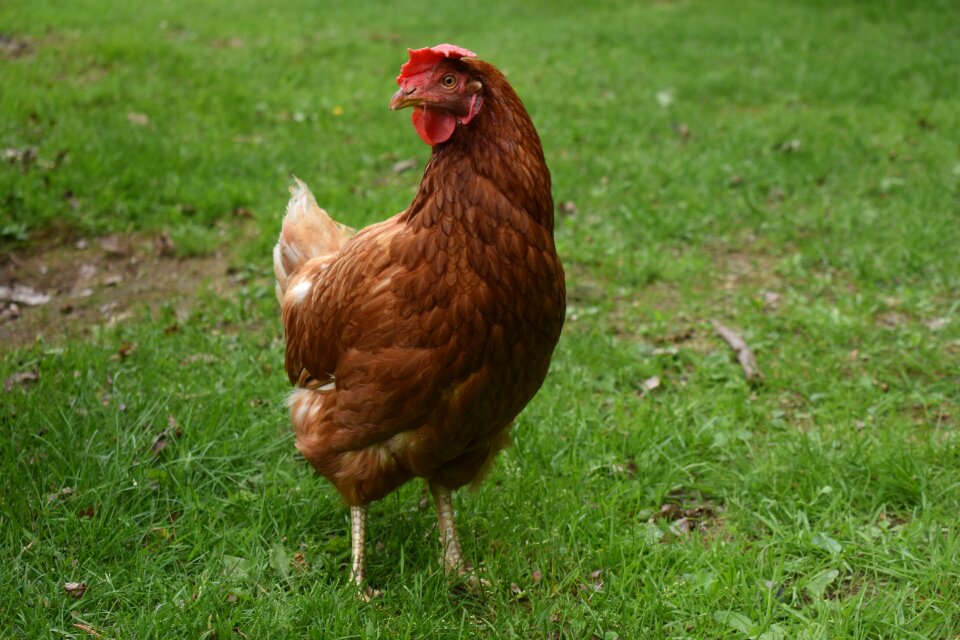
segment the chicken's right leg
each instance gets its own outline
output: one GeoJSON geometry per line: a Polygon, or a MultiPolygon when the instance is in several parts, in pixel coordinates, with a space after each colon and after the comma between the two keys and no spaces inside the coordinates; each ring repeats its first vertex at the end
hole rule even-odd
{"type": "Polygon", "coordinates": [[[382,594],[378,591],[364,586],[365,576],[365,543],[368,508],[366,504],[359,506],[351,506],[351,567],[350,580],[355,583],[360,590],[360,597],[367,601],[382,594]]]}
{"type": "Polygon", "coordinates": [[[354,582],[359,586],[362,584],[365,578],[365,540],[367,521],[367,506],[350,506],[351,522],[351,567],[350,580],[354,582]]]}

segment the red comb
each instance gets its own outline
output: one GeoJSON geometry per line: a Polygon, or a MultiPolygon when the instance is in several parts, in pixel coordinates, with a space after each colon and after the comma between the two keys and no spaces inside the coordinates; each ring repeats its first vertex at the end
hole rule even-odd
{"type": "Polygon", "coordinates": [[[477,57],[475,53],[464,48],[449,44],[441,44],[436,46],[418,49],[408,49],[409,55],[409,60],[401,66],[400,74],[397,78],[398,85],[402,83],[402,80],[421,73],[429,69],[439,61],[445,58],[452,58],[457,59],[465,57],[477,57]]]}

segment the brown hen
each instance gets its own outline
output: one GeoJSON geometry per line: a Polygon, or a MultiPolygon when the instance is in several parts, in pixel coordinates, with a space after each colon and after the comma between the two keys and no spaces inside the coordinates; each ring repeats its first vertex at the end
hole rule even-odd
{"type": "Polygon", "coordinates": [[[362,585],[367,507],[415,476],[426,479],[436,502],[445,570],[461,577],[468,571],[455,530],[450,491],[482,480],[498,451],[508,445],[511,423],[543,384],[565,315],[564,273],[554,245],[551,182],[538,135],[522,103],[501,72],[470,52],[450,44],[410,51],[410,60],[402,66],[391,109],[413,107],[413,127],[434,150],[412,203],[404,212],[356,233],[332,220],[316,203],[308,188],[297,179],[273,257],[286,337],[286,371],[297,388],[288,400],[297,447],[320,474],[332,482],[352,511],[352,579],[362,585]]]}

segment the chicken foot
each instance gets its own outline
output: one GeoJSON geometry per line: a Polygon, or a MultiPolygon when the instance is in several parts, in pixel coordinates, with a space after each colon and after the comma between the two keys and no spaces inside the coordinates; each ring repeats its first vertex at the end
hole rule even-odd
{"type": "Polygon", "coordinates": [[[457,534],[450,490],[438,484],[431,482],[429,486],[434,498],[437,513],[440,535],[440,541],[443,551],[443,560],[445,572],[448,576],[453,575],[463,579],[464,583],[471,589],[478,591],[491,585],[488,581],[479,578],[473,573],[473,569],[463,555],[461,545],[457,534]]]}
{"type": "Polygon", "coordinates": [[[368,601],[383,594],[379,590],[375,590],[368,586],[364,587],[365,577],[365,541],[367,525],[368,505],[350,506],[351,520],[351,565],[350,580],[355,583],[360,590],[359,595],[364,601],[368,601]]]}

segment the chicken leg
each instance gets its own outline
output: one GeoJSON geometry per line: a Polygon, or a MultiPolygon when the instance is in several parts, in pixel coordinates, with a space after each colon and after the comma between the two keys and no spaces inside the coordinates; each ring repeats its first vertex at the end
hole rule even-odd
{"type": "Polygon", "coordinates": [[[434,498],[437,513],[443,557],[444,568],[447,575],[453,575],[464,579],[464,583],[472,589],[477,590],[489,585],[488,581],[479,579],[473,573],[473,569],[464,557],[456,529],[450,490],[438,484],[431,482],[429,486],[434,498]]]}
{"type": "Polygon", "coordinates": [[[368,505],[350,506],[351,520],[351,565],[350,580],[355,583],[360,590],[359,596],[364,600],[368,601],[383,594],[378,590],[374,590],[368,586],[364,588],[365,574],[365,542],[367,523],[368,505]]]}

